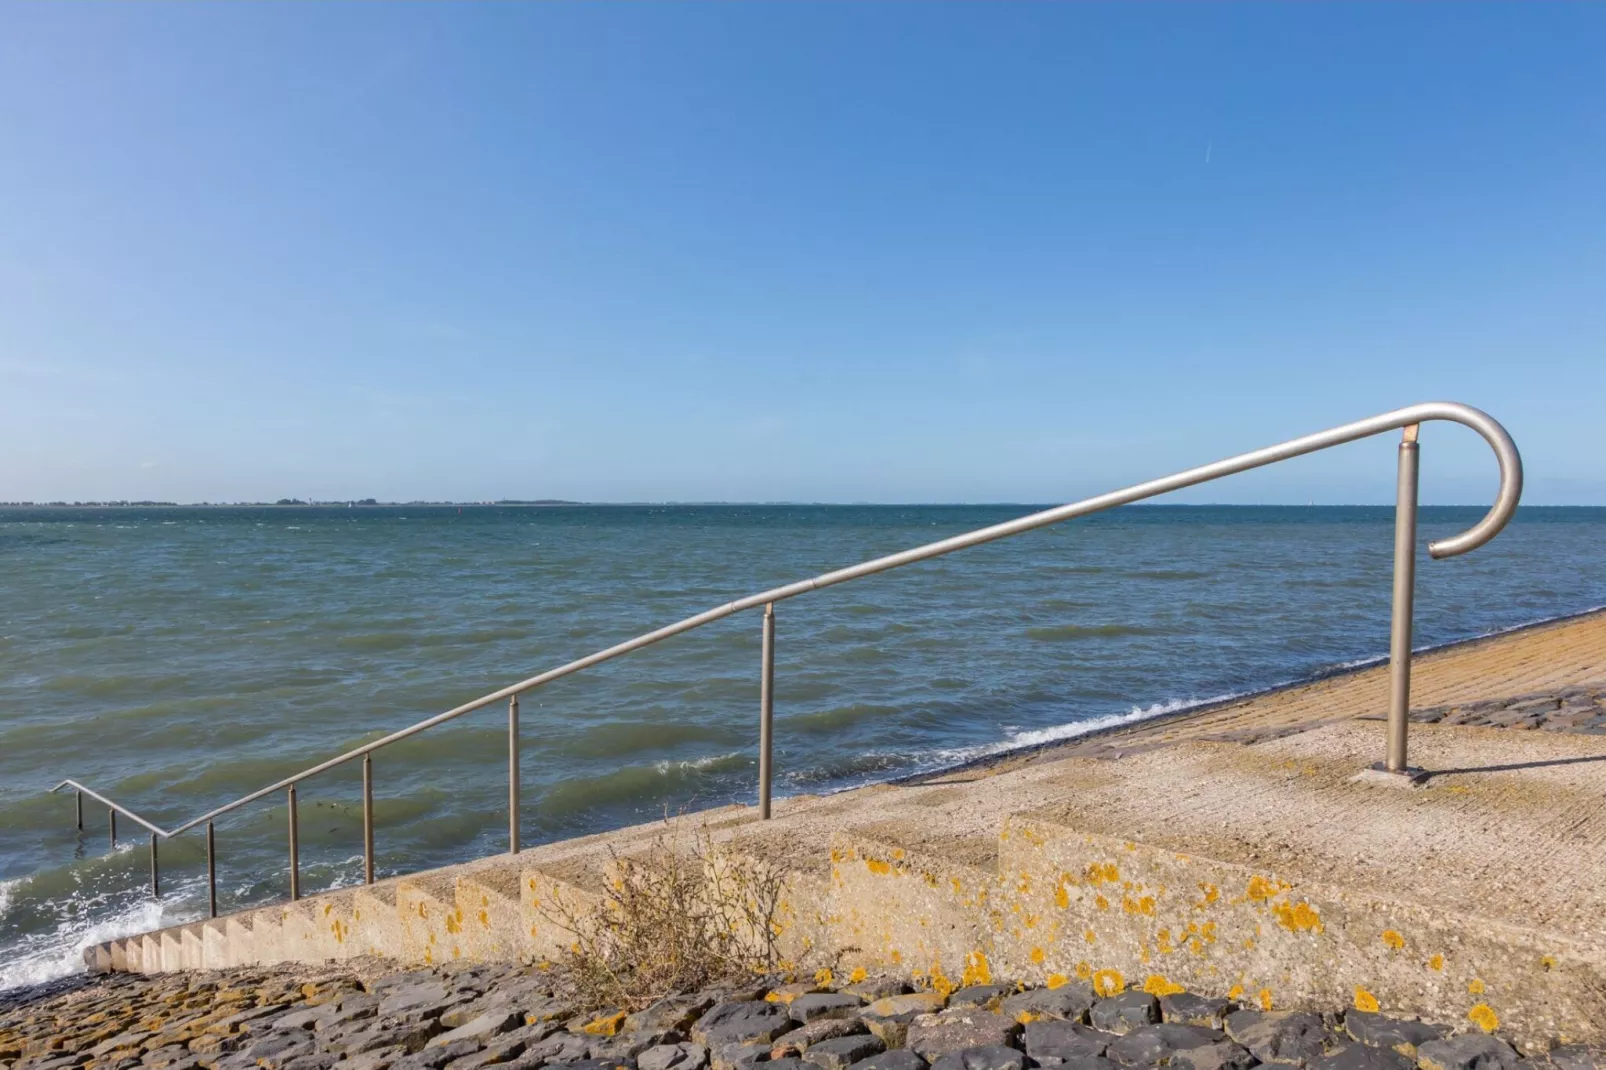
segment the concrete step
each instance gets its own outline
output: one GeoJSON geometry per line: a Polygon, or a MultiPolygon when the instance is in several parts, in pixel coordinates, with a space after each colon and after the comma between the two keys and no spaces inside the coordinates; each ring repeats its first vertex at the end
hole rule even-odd
{"type": "Polygon", "coordinates": [[[830,850],[831,879],[824,943],[840,953],[840,968],[903,971],[941,991],[993,978],[993,936],[1002,924],[997,895],[997,838],[950,836],[912,820],[882,822],[849,828],[834,836],[830,850]]]}
{"type": "Polygon", "coordinates": [[[1094,832],[1057,810],[1011,816],[1002,836],[1001,868],[1016,897],[1009,924],[997,935],[997,962],[1010,977],[1041,983],[1055,977],[1087,979],[1106,991],[1137,986],[1158,994],[1184,989],[1230,995],[1248,1005],[1277,1010],[1352,1005],[1405,1017],[1477,1021],[1491,1013],[1517,1035],[1556,1035],[1570,1022],[1599,1021],[1606,1012],[1606,968],[1588,943],[1565,934],[1462,913],[1446,914],[1430,894],[1409,901],[1376,892],[1362,874],[1336,867],[1320,879],[1238,859],[1226,860],[1094,832]]]}

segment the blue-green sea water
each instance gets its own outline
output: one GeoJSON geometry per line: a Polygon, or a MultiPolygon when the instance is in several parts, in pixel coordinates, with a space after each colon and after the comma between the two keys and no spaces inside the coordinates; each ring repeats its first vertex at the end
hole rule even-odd
{"type": "MultiPolygon", "coordinates": [[[[107,850],[105,812],[91,805],[78,833],[70,794],[46,794],[62,776],[76,778],[170,827],[331,755],[539,671],[746,593],[1023,514],[1031,507],[601,507],[0,509],[0,989],[76,970],[84,943],[204,914],[204,840],[196,833],[162,844],[163,899],[147,899],[147,842],[125,819],[121,847],[107,850]]],[[[782,603],[777,609],[776,760],[780,793],[820,792],[926,769],[1333,670],[1386,652],[1392,542],[1391,508],[1129,507],[782,603]]],[[[760,616],[749,612],[547,686],[523,701],[523,824],[530,843],[646,820],[671,809],[755,798],[760,616]]],[[[1419,563],[1417,643],[1440,643],[1606,604],[1606,509],[1525,509],[1494,543],[1461,559],[1419,563]]],[[[375,759],[378,867],[382,875],[420,870],[506,849],[506,712],[498,706],[381,752],[375,759]]],[[[361,880],[360,765],[350,764],[303,785],[300,801],[304,891],[361,880]]],[[[285,800],[277,795],[221,820],[217,829],[222,910],[286,895],[285,800]]],[[[1470,526],[1482,509],[1425,508],[1423,541],[1470,526]]]]}

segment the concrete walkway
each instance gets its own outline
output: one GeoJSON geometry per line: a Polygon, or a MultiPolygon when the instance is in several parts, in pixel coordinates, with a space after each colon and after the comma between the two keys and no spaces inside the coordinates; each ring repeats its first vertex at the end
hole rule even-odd
{"type": "MultiPolygon", "coordinates": [[[[1606,654],[1606,614],[1596,614],[1436,651],[1417,661],[1412,714],[1438,723],[1412,726],[1412,759],[1435,773],[1416,790],[1353,782],[1353,774],[1382,755],[1387,669],[1381,666],[911,783],[781,801],[770,823],[739,806],[692,817],[725,852],[787,873],[787,896],[775,923],[796,966],[903,970],[932,988],[1002,978],[1047,984],[1079,977],[1100,989],[1195,990],[1273,1009],[1344,1004],[1498,1029],[1513,1039],[1606,1039],[1606,654]]],[[[560,955],[567,938],[553,919],[554,900],[583,908],[604,894],[613,857],[648,851],[666,830],[659,824],[571,841],[106,944],[87,953],[93,967],[142,971],[377,954],[405,961],[538,959],[560,955]]]]}

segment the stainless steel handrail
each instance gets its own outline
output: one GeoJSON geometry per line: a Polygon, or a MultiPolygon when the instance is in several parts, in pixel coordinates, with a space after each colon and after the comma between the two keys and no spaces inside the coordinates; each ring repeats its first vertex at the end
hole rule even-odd
{"type": "Polygon", "coordinates": [[[1428,402],[1403,408],[1117,490],[885,556],[734,600],[512,684],[341,754],[206,813],[168,832],[73,780],[64,780],[51,791],[71,786],[79,791],[79,828],[84,793],[152,831],[152,885],[156,887],[155,838],[170,838],[204,823],[208,828],[208,880],[215,882],[212,824],[219,816],[281,790],[289,794],[292,899],[298,895],[295,787],[302,781],[358,758],[364,758],[365,880],[373,881],[372,752],[505,699],[509,700],[509,850],[519,850],[518,696],[528,690],[748,609],[765,607],[761,670],[760,817],[770,817],[773,718],[774,604],[789,598],[1022,533],[1393,430],[1406,429],[1399,450],[1393,604],[1391,626],[1391,690],[1385,772],[1409,775],[1406,746],[1414,575],[1419,425],[1432,419],[1460,423],[1479,433],[1494,450],[1499,469],[1499,488],[1493,505],[1479,522],[1462,533],[1429,544],[1428,552],[1435,559],[1465,554],[1489,541],[1505,526],[1517,508],[1523,484],[1522,460],[1511,437],[1497,421],[1477,408],[1453,402],[1428,402]]]}

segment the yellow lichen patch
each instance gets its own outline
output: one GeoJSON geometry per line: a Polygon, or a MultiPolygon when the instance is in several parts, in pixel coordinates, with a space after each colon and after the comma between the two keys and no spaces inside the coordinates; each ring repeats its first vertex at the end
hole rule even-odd
{"type": "Polygon", "coordinates": [[[833,971],[828,968],[822,968],[815,973],[814,978],[815,983],[822,987],[829,987],[833,982],[833,971]]]}
{"type": "Polygon", "coordinates": [[[1109,903],[1105,896],[1101,895],[1096,896],[1095,904],[1099,910],[1109,910],[1109,903]]]}
{"type": "Polygon", "coordinates": [[[867,970],[863,967],[856,967],[850,974],[848,979],[850,984],[857,984],[866,980],[867,976],[867,970]]]}
{"type": "Polygon", "coordinates": [[[887,875],[892,872],[892,868],[887,862],[872,858],[868,858],[865,863],[868,870],[873,874],[878,875],[887,875]]]}
{"type": "Polygon", "coordinates": [[[1029,956],[1030,961],[1036,965],[1041,965],[1045,959],[1045,953],[1042,947],[1035,946],[1030,949],[1029,956]]]}
{"type": "Polygon", "coordinates": [[[1044,1016],[1038,1013],[1028,1010],[1023,1010],[1017,1014],[1015,1019],[1019,1024],[1024,1025],[1041,1020],[1044,1016]]]}
{"type": "Polygon", "coordinates": [[[1156,935],[1156,947],[1159,952],[1163,954],[1172,954],[1175,950],[1172,933],[1169,928],[1161,928],[1156,935]]]}
{"type": "Polygon", "coordinates": [[[450,934],[458,934],[461,930],[461,917],[460,912],[454,911],[446,915],[445,922],[446,931],[450,934]]]}
{"type": "Polygon", "coordinates": [[[992,980],[989,960],[981,950],[974,950],[967,955],[962,975],[962,985],[965,987],[990,984],[992,980]]]}
{"type": "Polygon", "coordinates": [[[1060,988],[1070,982],[1066,975],[1058,973],[1048,975],[1045,981],[1046,987],[1052,990],[1060,988]]]}
{"type": "Polygon", "coordinates": [[[1381,940],[1383,944],[1391,950],[1400,950],[1404,948],[1405,944],[1405,940],[1402,934],[1395,930],[1391,929],[1385,929],[1381,935],[1381,940]]]}
{"type": "Polygon", "coordinates": [[[1240,1000],[1244,994],[1244,989],[1242,985],[1234,985],[1229,990],[1227,994],[1227,999],[1235,1001],[1240,1000]]]}
{"type": "Polygon", "coordinates": [[[890,954],[890,960],[894,965],[901,964],[903,956],[902,955],[901,950],[893,949],[890,954]]]}
{"type": "Polygon", "coordinates": [[[1104,997],[1114,996],[1122,992],[1125,988],[1125,982],[1124,977],[1119,970],[1111,969],[1101,969],[1094,972],[1092,976],[1092,984],[1095,994],[1104,997]]]}
{"type": "Polygon", "coordinates": [[[1123,909],[1126,913],[1147,916],[1153,916],[1156,908],[1154,896],[1145,896],[1135,899],[1130,896],[1123,896],[1123,909]]]}
{"type": "Polygon", "coordinates": [[[1103,883],[1118,883],[1120,879],[1118,868],[1112,863],[1095,863],[1088,864],[1085,868],[1084,876],[1088,883],[1096,885],[1103,883]]]}
{"type": "Polygon", "coordinates": [[[956,895],[961,893],[962,889],[961,881],[958,878],[954,877],[950,878],[952,889],[956,895]]]}
{"type": "Polygon", "coordinates": [[[1542,956],[1540,962],[1543,969],[1547,972],[1555,968],[1557,961],[1553,955],[1546,954],[1542,956]]]}
{"type": "Polygon", "coordinates": [[[1205,881],[1199,881],[1198,886],[1202,894],[1201,900],[1195,905],[1200,908],[1214,903],[1219,899],[1220,893],[1218,887],[1205,881]]]}
{"type": "Polygon", "coordinates": [[[1486,1033],[1492,1033],[1498,1028],[1499,1024],[1498,1016],[1492,1008],[1484,1003],[1478,1003],[1468,1013],[1468,1018],[1476,1024],[1486,1033]]]}
{"type": "Polygon", "coordinates": [[[1091,978],[1093,972],[1091,966],[1087,961],[1083,960],[1078,963],[1076,967],[1076,973],[1078,978],[1082,980],[1087,980],[1091,978]]]}
{"type": "Polygon", "coordinates": [[[1468,984],[1468,993],[1474,995],[1480,995],[1484,993],[1487,988],[1481,979],[1475,978],[1468,984]]]}
{"type": "Polygon", "coordinates": [[[1263,988],[1258,992],[1257,997],[1263,1011],[1270,1012],[1273,1008],[1273,996],[1270,988],[1263,988]]]}
{"type": "Polygon", "coordinates": [[[1256,875],[1249,880],[1246,891],[1247,898],[1252,901],[1265,901],[1272,898],[1291,887],[1287,883],[1256,875]]]}
{"type": "Polygon", "coordinates": [[[482,909],[478,914],[478,919],[483,928],[488,929],[490,928],[490,924],[488,911],[482,909]]]}
{"type": "Polygon", "coordinates": [[[610,1037],[616,1035],[628,1016],[627,1012],[621,1011],[614,1014],[601,1016],[583,1025],[583,1031],[589,1034],[610,1037]]]}
{"type": "Polygon", "coordinates": [[[1083,937],[1085,942],[1089,944],[1097,943],[1097,936],[1095,931],[1090,928],[1084,931],[1083,937]]]}
{"type": "Polygon", "coordinates": [[[1069,898],[1068,891],[1065,885],[1062,883],[1056,887],[1054,896],[1056,905],[1061,909],[1068,909],[1069,905],[1069,898]]]}
{"type": "Polygon", "coordinates": [[[1380,1005],[1375,996],[1363,987],[1355,986],[1353,997],[1353,1004],[1356,1010],[1368,1013],[1377,1013],[1380,1009],[1380,1005]]]}
{"type": "Polygon", "coordinates": [[[896,860],[902,860],[905,856],[905,851],[901,848],[895,848],[892,852],[892,857],[896,860]]]}
{"type": "Polygon", "coordinates": [[[1186,990],[1182,985],[1174,983],[1162,975],[1158,974],[1149,974],[1143,986],[1143,991],[1153,996],[1160,997],[1181,993],[1186,990]]]}
{"type": "Polygon", "coordinates": [[[1279,922],[1285,929],[1294,932],[1313,931],[1320,934],[1324,928],[1318,912],[1305,901],[1294,904],[1280,904],[1273,908],[1279,922]]]}

